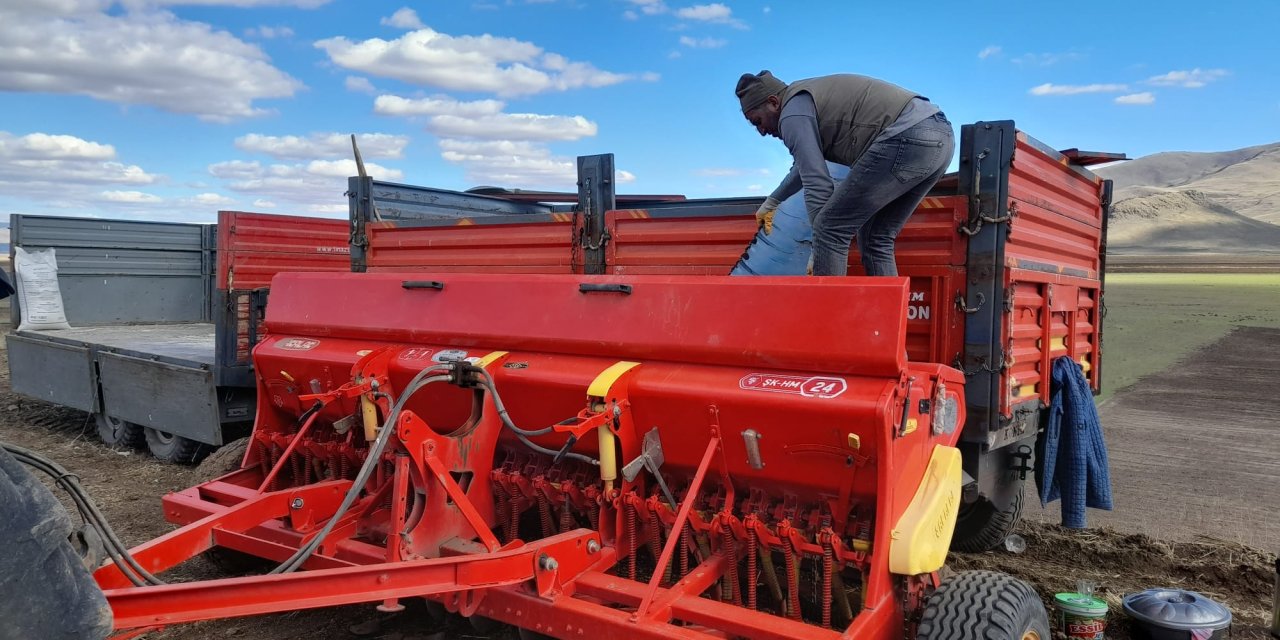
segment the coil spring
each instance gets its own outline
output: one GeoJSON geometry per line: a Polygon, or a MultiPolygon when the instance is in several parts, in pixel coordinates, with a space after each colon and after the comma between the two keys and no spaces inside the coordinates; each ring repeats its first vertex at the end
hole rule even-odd
{"type": "MultiPolygon", "coordinates": [[[[507,494],[504,488],[501,484],[495,482],[491,484],[495,503],[495,516],[498,523],[499,531],[505,535],[507,528],[507,521],[509,513],[507,501],[507,494]]],[[[511,541],[508,537],[507,542],[511,541]]]]}
{"type": "Polygon", "coordinates": [[[536,489],[536,498],[542,530],[542,534],[544,538],[550,537],[555,535],[555,529],[549,501],[544,491],[540,489],[536,489]]]}
{"type": "Polygon", "coordinates": [[[798,576],[796,564],[796,554],[790,539],[784,540],[784,550],[785,570],[787,574],[787,595],[788,599],[787,612],[787,617],[797,621],[801,620],[801,616],[798,589],[798,576]]]}
{"type": "Polygon", "coordinates": [[[303,460],[303,484],[309,484],[311,481],[313,459],[314,461],[314,455],[310,449],[304,449],[302,454],[303,460]]]}
{"type": "Polygon", "coordinates": [[[347,455],[343,452],[339,452],[339,474],[340,478],[345,479],[349,478],[350,470],[350,461],[347,455]]]}
{"type": "Polygon", "coordinates": [[[680,535],[679,548],[680,578],[682,579],[688,575],[689,571],[689,556],[692,545],[692,534],[687,521],[682,528],[680,535]]]}
{"type": "Polygon", "coordinates": [[[624,500],[625,528],[625,532],[628,539],[628,578],[633,581],[637,579],[637,533],[638,527],[636,509],[629,501],[624,500]]]}
{"type": "Polygon", "coordinates": [[[565,502],[562,508],[560,516],[560,533],[566,533],[575,528],[575,523],[568,494],[566,493],[565,498],[565,502]]]}
{"type": "Polygon", "coordinates": [[[720,534],[727,558],[727,569],[725,578],[728,585],[728,595],[735,605],[741,606],[742,602],[740,585],[739,584],[736,551],[736,543],[731,528],[726,524],[720,534]]]}
{"type": "Polygon", "coordinates": [[[825,629],[831,627],[832,608],[832,581],[834,561],[833,554],[833,547],[829,537],[824,535],[823,548],[822,607],[821,605],[822,625],[825,629]]]}
{"type": "MultiPolygon", "coordinates": [[[[650,533],[647,541],[649,550],[655,563],[660,559],[662,545],[661,536],[662,528],[657,513],[655,509],[650,509],[648,518],[650,533]]],[[[664,570],[663,577],[659,584],[666,584],[670,582],[672,565],[668,563],[664,570]]]]}
{"type": "Polygon", "coordinates": [[[756,610],[758,605],[757,598],[758,564],[758,534],[754,526],[747,528],[747,597],[746,599],[748,608],[756,610]]]}
{"type": "Polygon", "coordinates": [[[264,442],[255,439],[254,445],[257,450],[257,454],[259,461],[259,466],[264,479],[270,473],[271,467],[270,452],[269,448],[264,442]]]}
{"type": "Polygon", "coordinates": [[[588,510],[588,517],[591,530],[600,531],[600,512],[601,508],[598,502],[592,501],[588,510]]]}
{"type": "MultiPolygon", "coordinates": [[[[275,468],[279,463],[281,455],[281,451],[276,444],[272,443],[270,451],[271,468],[275,468]]],[[[279,489],[280,481],[278,472],[269,485],[269,489],[274,491],[279,489]]]]}
{"type": "Polygon", "coordinates": [[[513,494],[509,503],[510,511],[510,515],[507,524],[507,536],[508,541],[515,541],[518,536],[518,528],[520,515],[519,500],[517,495],[513,494]]]}

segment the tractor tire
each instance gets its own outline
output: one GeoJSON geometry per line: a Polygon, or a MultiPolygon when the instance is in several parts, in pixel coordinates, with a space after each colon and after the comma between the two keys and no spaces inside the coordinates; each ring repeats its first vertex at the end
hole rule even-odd
{"type": "Polygon", "coordinates": [[[148,449],[154,457],[162,461],[177,464],[195,464],[201,461],[213,449],[210,445],[183,437],[147,427],[145,431],[145,437],[148,449]]]}
{"type": "Polygon", "coordinates": [[[969,553],[984,552],[997,548],[1014,529],[1020,520],[1023,505],[1024,493],[1023,481],[1019,480],[1009,509],[1001,510],[987,497],[980,497],[973,503],[961,506],[950,547],[955,551],[969,553]]]}
{"type": "Polygon", "coordinates": [[[128,450],[141,449],[145,443],[144,427],[140,425],[101,413],[94,413],[98,434],[103,443],[113,449],[120,450],[128,450]]]}
{"type": "Polygon", "coordinates": [[[1006,574],[990,571],[965,571],[948,578],[926,601],[925,610],[918,626],[917,640],[1052,640],[1047,613],[1036,591],[1026,583],[1006,574]]]}
{"type": "Polygon", "coordinates": [[[88,567],[68,539],[74,532],[70,515],[50,490],[7,450],[0,448],[0,505],[4,505],[0,526],[0,577],[0,636],[0,640],[26,640],[32,638],[57,638],[98,639],[107,637],[112,631],[112,610],[88,567]]]}
{"type": "Polygon", "coordinates": [[[225,444],[213,451],[196,467],[193,479],[195,484],[201,484],[211,481],[240,469],[243,459],[251,441],[251,437],[243,437],[225,444]]]}

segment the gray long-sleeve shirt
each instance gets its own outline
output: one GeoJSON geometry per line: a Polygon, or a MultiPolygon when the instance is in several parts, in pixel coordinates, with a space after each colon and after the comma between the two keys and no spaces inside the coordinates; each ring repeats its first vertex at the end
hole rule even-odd
{"type": "MultiPolygon", "coordinates": [[[[815,220],[818,213],[830,198],[834,190],[834,182],[827,169],[819,132],[816,105],[811,95],[806,92],[795,95],[784,105],[780,114],[779,135],[793,156],[793,167],[770,196],[781,202],[801,189],[805,190],[805,204],[811,223],[815,220]]],[[[909,102],[897,119],[883,130],[876,140],[887,140],[939,112],[938,107],[925,99],[917,97],[909,102]]]]}

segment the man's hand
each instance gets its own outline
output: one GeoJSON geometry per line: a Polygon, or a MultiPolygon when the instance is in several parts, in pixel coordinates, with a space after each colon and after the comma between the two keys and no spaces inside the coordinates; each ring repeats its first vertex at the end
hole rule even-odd
{"type": "Polygon", "coordinates": [[[770,196],[764,202],[757,211],[755,215],[759,227],[763,228],[766,235],[771,233],[773,225],[773,217],[780,202],[774,198],[770,196]]]}

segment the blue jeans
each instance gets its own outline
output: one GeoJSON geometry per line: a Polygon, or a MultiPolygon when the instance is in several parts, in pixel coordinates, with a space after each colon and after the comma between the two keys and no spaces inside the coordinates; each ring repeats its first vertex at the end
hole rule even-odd
{"type": "Polygon", "coordinates": [[[813,221],[813,275],[846,275],[849,249],[856,236],[863,265],[868,276],[897,276],[894,249],[895,240],[908,218],[947,169],[954,151],[954,135],[950,122],[939,112],[894,137],[874,142],[854,164],[848,177],[836,185],[833,195],[813,221]]]}

